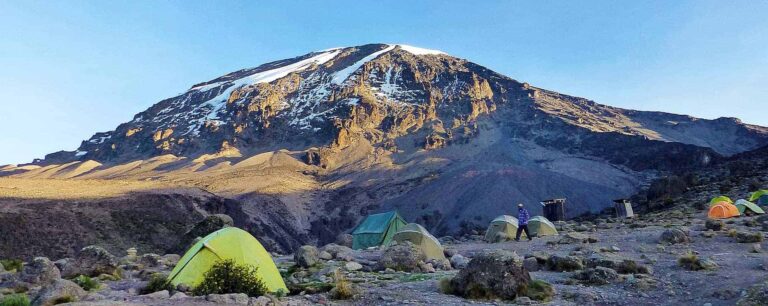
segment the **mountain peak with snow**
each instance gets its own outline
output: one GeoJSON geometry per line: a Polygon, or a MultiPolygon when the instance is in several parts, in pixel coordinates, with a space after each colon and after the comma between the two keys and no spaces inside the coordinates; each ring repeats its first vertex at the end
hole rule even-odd
{"type": "MultiPolygon", "coordinates": [[[[427,148],[441,147],[460,138],[471,138],[478,129],[476,121],[495,113],[528,114],[534,122],[543,116],[594,132],[609,132],[646,137],[653,140],[676,141],[714,148],[726,154],[737,153],[741,148],[752,147],[761,141],[742,141],[725,145],[723,138],[707,134],[705,128],[695,138],[654,119],[663,116],[608,107],[590,101],[532,87],[468,61],[450,56],[444,52],[402,44],[368,44],[359,46],[330,48],[229,73],[209,81],[196,84],[180,95],[160,101],[112,131],[97,133],[75,151],[50,154],[41,163],[92,159],[101,162],[117,162],[169,154],[191,157],[233,149],[255,153],[271,148],[304,149],[308,147],[340,146],[357,138],[364,138],[376,145],[389,145],[408,137],[419,137],[418,145],[427,148]]],[[[729,130],[738,131],[743,124],[729,123],[729,130]]],[[[674,121],[696,122],[695,118],[674,118],[674,121]]]]}

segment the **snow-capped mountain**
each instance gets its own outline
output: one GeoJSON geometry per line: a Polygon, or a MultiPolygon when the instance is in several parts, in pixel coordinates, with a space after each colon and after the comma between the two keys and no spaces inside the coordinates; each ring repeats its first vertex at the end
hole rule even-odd
{"type": "MultiPolygon", "coordinates": [[[[724,154],[732,154],[756,147],[766,139],[765,129],[745,125],[733,119],[705,120],[676,115],[622,110],[532,87],[465,60],[453,57],[439,51],[394,44],[372,44],[354,47],[327,49],[238,71],[195,85],[180,95],[161,101],[110,132],[98,133],[86,141],[74,152],[60,152],[47,156],[44,162],[57,162],[74,160],[125,161],[166,154],[191,156],[235,148],[249,152],[278,147],[297,149],[328,145],[357,133],[376,143],[386,143],[415,132],[425,134],[425,146],[443,145],[474,133],[477,119],[491,113],[511,111],[515,116],[544,117],[557,122],[594,131],[644,136],[648,139],[687,143],[710,148],[724,154]]],[[[549,128],[540,127],[545,134],[549,128]]]]}

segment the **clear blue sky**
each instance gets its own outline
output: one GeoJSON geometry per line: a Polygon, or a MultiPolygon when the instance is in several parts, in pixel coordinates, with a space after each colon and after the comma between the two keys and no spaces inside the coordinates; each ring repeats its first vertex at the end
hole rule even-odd
{"type": "Polygon", "coordinates": [[[232,71],[325,48],[379,42],[408,44],[441,50],[485,66],[516,79],[538,86],[620,107],[690,114],[705,118],[725,116],[738,117],[749,123],[768,125],[768,1],[484,1],[472,4],[456,1],[274,1],[257,3],[250,1],[0,1],[0,164],[25,162],[60,149],[72,150],[95,132],[110,130],[158,101],[185,91],[194,83],[208,80],[232,71]]]}

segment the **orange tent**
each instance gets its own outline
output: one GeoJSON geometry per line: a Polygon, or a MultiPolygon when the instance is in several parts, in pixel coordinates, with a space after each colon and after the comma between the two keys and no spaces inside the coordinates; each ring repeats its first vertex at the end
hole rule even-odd
{"type": "Polygon", "coordinates": [[[708,214],[708,217],[712,219],[721,219],[735,217],[740,215],[738,208],[734,205],[728,202],[722,201],[710,207],[708,214]]]}

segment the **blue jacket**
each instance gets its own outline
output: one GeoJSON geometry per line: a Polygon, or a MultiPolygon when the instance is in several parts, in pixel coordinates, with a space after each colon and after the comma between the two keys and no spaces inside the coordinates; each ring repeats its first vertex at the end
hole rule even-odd
{"type": "Polygon", "coordinates": [[[518,208],[518,219],[519,225],[527,225],[530,218],[529,213],[525,208],[518,208]]]}

